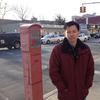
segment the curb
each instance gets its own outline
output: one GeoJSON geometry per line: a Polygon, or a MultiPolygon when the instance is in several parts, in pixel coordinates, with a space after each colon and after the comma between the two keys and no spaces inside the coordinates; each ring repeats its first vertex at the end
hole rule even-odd
{"type": "Polygon", "coordinates": [[[1,93],[0,94],[0,100],[10,100],[8,98],[1,93]]]}
{"type": "Polygon", "coordinates": [[[47,93],[43,96],[44,100],[46,100],[51,96],[57,94],[57,89],[56,89],[52,91],[48,93],[47,93]]]}

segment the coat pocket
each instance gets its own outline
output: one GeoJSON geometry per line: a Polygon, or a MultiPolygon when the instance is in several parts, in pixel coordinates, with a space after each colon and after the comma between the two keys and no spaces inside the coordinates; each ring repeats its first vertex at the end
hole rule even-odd
{"type": "Polygon", "coordinates": [[[71,98],[72,96],[70,91],[68,90],[66,91],[65,89],[64,91],[60,91],[58,92],[58,96],[59,100],[73,100],[71,98]]]}
{"type": "Polygon", "coordinates": [[[82,89],[82,94],[83,98],[86,98],[87,94],[88,96],[89,90],[87,89],[82,89]]]}

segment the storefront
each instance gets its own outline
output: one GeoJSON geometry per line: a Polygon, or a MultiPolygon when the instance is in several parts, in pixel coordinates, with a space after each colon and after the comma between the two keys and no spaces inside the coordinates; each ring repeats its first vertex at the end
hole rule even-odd
{"type": "Polygon", "coordinates": [[[76,19],[76,20],[79,24],[83,24],[87,26],[87,32],[92,36],[98,33],[100,33],[100,16],[92,16],[94,17],[90,17],[84,18],[84,17],[76,19]],[[88,18],[88,22],[86,21],[88,18]],[[86,24],[86,22],[87,22],[87,23],[86,24]]]}

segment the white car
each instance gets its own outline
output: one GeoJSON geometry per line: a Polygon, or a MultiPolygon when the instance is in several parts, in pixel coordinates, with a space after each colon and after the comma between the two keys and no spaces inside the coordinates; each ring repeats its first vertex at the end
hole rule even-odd
{"type": "Polygon", "coordinates": [[[91,37],[92,36],[88,33],[89,34],[85,34],[88,36],[88,41],[91,37]]]}
{"type": "Polygon", "coordinates": [[[48,34],[46,35],[45,36],[41,38],[41,42],[44,44],[55,43],[55,42],[58,43],[63,39],[59,37],[61,36],[53,34],[48,34]]]}
{"type": "Polygon", "coordinates": [[[88,40],[88,36],[82,33],[78,35],[80,36],[78,37],[81,41],[85,41],[88,40]]]}
{"type": "Polygon", "coordinates": [[[65,37],[64,34],[59,34],[60,41],[63,41],[65,37]]]}

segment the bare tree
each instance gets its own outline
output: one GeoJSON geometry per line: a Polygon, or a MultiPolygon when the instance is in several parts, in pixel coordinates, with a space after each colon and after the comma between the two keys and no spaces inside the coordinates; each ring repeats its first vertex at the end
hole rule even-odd
{"type": "Polygon", "coordinates": [[[31,21],[35,21],[36,23],[37,19],[37,18],[33,16],[32,15],[31,21]]]}
{"type": "Polygon", "coordinates": [[[55,19],[55,23],[59,25],[64,25],[66,20],[66,19],[59,14],[60,15],[57,15],[55,19]]]}
{"type": "Polygon", "coordinates": [[[4,2],[4,0],[0,0],[0,19],[4,19],[4,18],[6,14],[9,10],[8,11],[8,7],[7,3],[4,2]]]}
{"type": "Polygon", "coordinates": [[[25,7],[19,6],[21,7],[15,6],[12,7],[12,11],[14,11],[14,13],[23,21],[24,19],[25,21],[28,16],[29,9],[25,7]]]}
{"type": "Polygon", "coordinates": [[[4,2],[4,0],[0,0],[0,32],[3,32],[2,23],[3,25],[3,20],[5,16],[8,11],[8,8],[7,3],[4,2]]]}

